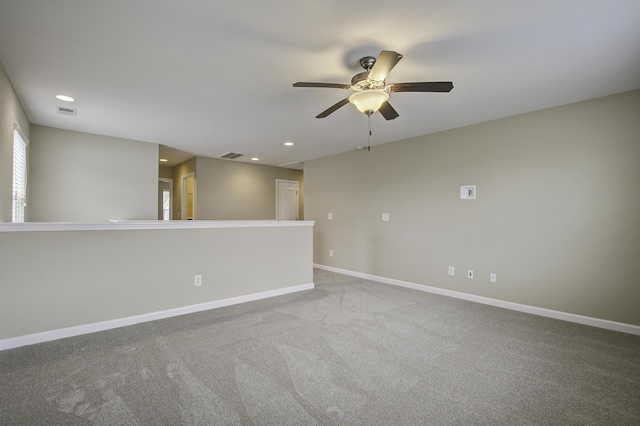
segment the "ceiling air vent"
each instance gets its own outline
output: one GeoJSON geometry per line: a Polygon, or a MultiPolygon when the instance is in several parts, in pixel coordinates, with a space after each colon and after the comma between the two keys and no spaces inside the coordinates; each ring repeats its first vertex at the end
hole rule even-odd
{"type": "Polygon", "coordinates": [[[244,155],[239,153],[229,152],[218,157],[218,158],[225,159],[236,159],[244,155]]]}
{"type": "Polygon", "coordinates": [[[58,115],[59,114],[65,115],[76,116],[77,114],[77,110],[75,109],[64,107],[58,106],[56,107],[58,115]]]}

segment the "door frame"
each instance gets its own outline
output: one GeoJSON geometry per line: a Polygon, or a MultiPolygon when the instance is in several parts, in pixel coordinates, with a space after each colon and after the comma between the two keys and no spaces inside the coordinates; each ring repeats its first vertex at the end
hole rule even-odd
{"type": "Polygon", "coordinates": [[[290,180],[276,179],[276,220],[280,220],[281,215],[280,206],[280,184],[283,183],[289,185],[294,185],[296,188],[296,219],[294,220],[299,220],[300,212],[299,204],[300,200],[299,195],[299,182],[297,181],[290,180]]]}

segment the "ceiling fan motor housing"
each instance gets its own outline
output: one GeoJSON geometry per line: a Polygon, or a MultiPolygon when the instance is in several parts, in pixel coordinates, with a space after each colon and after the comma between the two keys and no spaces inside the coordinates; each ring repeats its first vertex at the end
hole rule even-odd
{"type": "Polygon", "coordinates": [[[354,75],[352,79],[351,80],[351,84],[354,85],[355,85],[363,81],[367,80],[369,73],[370,72],[367,71],[354,75]]]}

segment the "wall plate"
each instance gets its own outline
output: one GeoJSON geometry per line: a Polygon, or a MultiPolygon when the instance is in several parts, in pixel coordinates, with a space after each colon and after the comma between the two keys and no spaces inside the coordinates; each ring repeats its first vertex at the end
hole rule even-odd
{"type": "Polygon", "coordinates": [[[474,185],[468,185],[464,186],[460,186],[460,199],[465,200],[477,199],[476,198],[476,186],[474,185]]]}

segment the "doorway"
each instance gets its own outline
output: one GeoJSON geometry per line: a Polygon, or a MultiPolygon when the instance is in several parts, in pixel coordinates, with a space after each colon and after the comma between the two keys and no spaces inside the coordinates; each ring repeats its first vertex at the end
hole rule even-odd
{"type": "Polygon", "coordinates": [[[195,183],[194,172],[187,173],[189,174],[182,175],[181,179],[182,183],[181,188],[182,192],[181,201],[181,220],[195,220],[195,183]]]}
{"type": "Polygon", "coordinates": [[[299,182],[295,181],[282,180],[276,179],[276,220],[299,220],[299,182]]]}
{"type": "Polygon", "coordinates": [[[158,186],[158,220],[163,220],[167,221],[173,219],[173,179],[165,178],[160,178],[158,186]]]}

